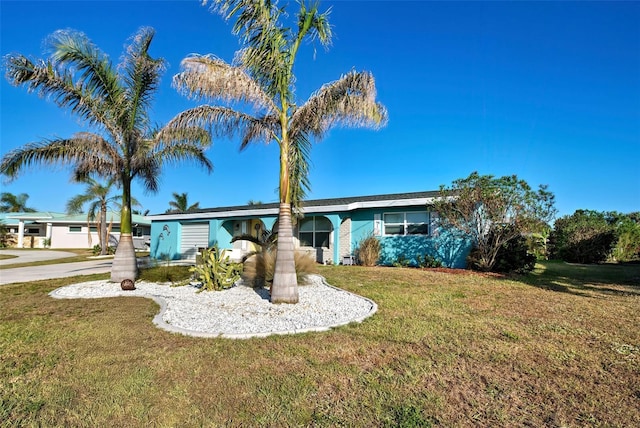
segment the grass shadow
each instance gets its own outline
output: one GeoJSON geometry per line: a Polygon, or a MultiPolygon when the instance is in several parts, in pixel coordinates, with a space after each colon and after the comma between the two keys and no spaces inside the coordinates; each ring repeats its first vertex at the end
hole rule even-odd
{"type": "Polygon", "coordinates": [[[640,296],[640,264],[632,263],[588,265],[582,264],[573,264],[560,261],[544,261],[537,264],[534,271],[524,276],[518,277],[517,281],[539,288],[588,297],[593,297],[600,295],[640,296]]]}

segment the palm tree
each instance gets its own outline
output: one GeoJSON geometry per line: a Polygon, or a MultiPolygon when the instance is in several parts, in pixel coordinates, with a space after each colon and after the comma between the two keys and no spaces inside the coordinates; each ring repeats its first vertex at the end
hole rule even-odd
{"type": "Polygon", "coordinates": [[[27,200],[30,196],[28,194],[24,193],[17,195],[7,192],[3,192],[0,196],[0,212],[37,212],[34,208],[27,207],[27,200]]]}
{"type": "Polygon", "coordinates": [[[174,212],[191,212],[199,209],[199,201],[191,205],[188,204],[188,196],[186,192],[180,194],[173,192],[173,196],[174,200],[169,202],[170,208],[166,211],[167,213],[174,212]]]}
{"type": "Polygon", "coordinates": [[[138,272],[132,236],[131,207],[132,203],[131,184],[137,178],[148,192],[157,192],[159,184],[158,179],[163,163],[192,160],[211,171],[212,165],[203,152],[210,143],[210,135],[205,129],[189,126],[157,130],[150,124],[149,109],[165,66],[165,60],[152,58],[148,53],[154,34],[152,28],[141,28],[131,39],[119,65],[115,68],[106,54],[101,52],[84,34],[71,30],[58,30],[48,38],[53,52],[48,60],[32,60],[20,54],[11,55],[6,58],[6,76],[13,85],[22,86],[52,100],[62,108],[68,109],[97,132],[80,132],[69,138],[56,138],[28,144],[5,155],[0,164],[0,172],[13,178],[22,170],[36,163],[72,165],[75,177],[82,178],[92,174],[115,182],[122,189],[121,212],[121,236],[112,266],[111,280],[117,282],[127,279],[135,279],[138,272]]]}
{"type": "MultiPolygon", "coordinates": [[[[112,178],[103,184],[90,177],[80,180],[86,184],[85,192],[75,196],[67,202],[67,213],[72,214],[77,214],[83,212],[83,206],[88,203],[87,216],[87,223],[93,222],[97,220],[97,224],[99,231],[99,242],[101,249],[101,255],[106,255],[108,247],[107,214],[110,205],[114,205],[120,207],[119,201],[122,199],[118,196],[112,195],[112,191],[117,182],[112,178]]],[[[137,202],[132,197],[132,205],[137,205],[137,202]]],[[[91,239],[91,234],[89,230],[89,239],[91,239]]]]}
{"type": "Polygon", "coordinates": [[[174,77],[174,85],[182,92],[192,98],[222,101],[222,106],[204,105],[185,111],[174,118],[167,126],[210,126],[215,134],[230,136],[237,134],[241,137],[241,150],[256,142],[276,142],[279,146],[280,175],[279,180],[279,217],[276,267],[271,293],[271,301],[275,303],[297,303],[298,293],[294,262],[294,243],[292,231],[292,209],[297,210],[309,187],[308,174],[308,160],[311,138],[320,140],[330,128],[337,125],[379,128],[387,122],[386,108],[377,102],[374,78],[370,73],[351,71],[335,81],[324,85],[299,107],[295,100],[295,78],[293,70],[298,49],[305,40],[317,40],[327,48],[331,41],[331,28],[328,22],[328,12],[320,13],[317,5],[307,6],[303,0],[296,17],[297,28],[291,29],[282,26],[279,21],[286,16],[284,8],[277,8],[277,1],[261,0],[212,0],[212,10],[228,20],[235,17],[234,34],[241,36],[244,45],[231,65],[213,56],[190,56],[182,61],[182,72],[174,77]]]}

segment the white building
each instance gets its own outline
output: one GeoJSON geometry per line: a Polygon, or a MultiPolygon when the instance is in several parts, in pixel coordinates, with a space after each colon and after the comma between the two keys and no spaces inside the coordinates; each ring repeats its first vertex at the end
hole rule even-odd
{"type": "MultiPolygon", "coordinates": [[[[11,239],[7,241],[8,246],[19,248],[92,248],[99,243],[99,232],[95,221],[88,224],[86,214],[72,215],[48,212],[28,212],[24,213],[0,213],[0,219],[7,229],[11,239]]],[[[150,241],[150,229],[151,221],[144,216],[132,214],[134,244],[137,249],[147,249],[150,241]]],[[[120,233],[120,213],[107,212],[107,224],[110,224],[109,245],[115,247],[119,241],[120,233]]]]}

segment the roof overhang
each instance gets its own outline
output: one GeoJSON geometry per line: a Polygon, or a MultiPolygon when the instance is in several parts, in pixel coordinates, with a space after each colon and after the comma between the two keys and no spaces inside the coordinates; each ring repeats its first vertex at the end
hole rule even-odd
{"type": "MultiPolygon", "coordinates": [[[[351,212],[359,209],[363,209],[380,208],[378,209],[391,208],[425,206],[431,204],[437,198],[429,197],[418,198],[383,200],[360,201],[343,204],[332,204],[302,207],[301,212],[306,215],[318,213],[330,213],[351,212]]],[[[205,212],[174,214],[166,214],[154,216],[148,216],[152,221],[175,220],[191,220],[233,218],[243,218],[266,216],[277,216],[279,211],[278,207],[271,207],[267,208],[235,209],[205,212]]]]}

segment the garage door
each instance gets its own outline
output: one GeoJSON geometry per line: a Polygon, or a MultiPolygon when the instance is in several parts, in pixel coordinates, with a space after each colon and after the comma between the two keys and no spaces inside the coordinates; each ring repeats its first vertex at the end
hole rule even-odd
{"type": "Polygon", "coordinates": [[[186,223],[181,225],[181,236],[180,251],[182,259],[195,260],[198,248],[205,248],[209,246],[209,223],[186,223]]]}

